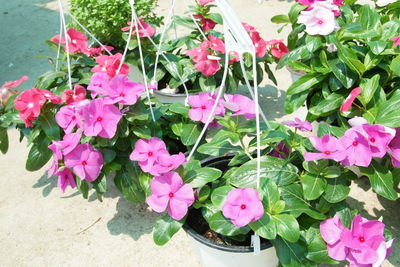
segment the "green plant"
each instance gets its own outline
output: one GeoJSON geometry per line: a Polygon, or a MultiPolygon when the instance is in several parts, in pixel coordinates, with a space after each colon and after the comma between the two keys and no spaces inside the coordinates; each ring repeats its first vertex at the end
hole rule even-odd
{"type": "MultiPolygon", "coordinates": [[[[79,22],[83,25],[103,43],[119,47],[124,47],[125,42],[121,37],[121,28],[126,26],[127,21],[130,21],[131,15],[131,9],[128,1],[124,0],[70,0],[71,9],[71,13],[76,17],[79,22]]],[[[135,1],[136,12],[138,17],[142,17],[148,23],[158,26],[162,24],[163,17],[156,15],[154,11],[158,4],[158,0],[139,0],[135,1]]],[[[83,30],[77,25],[73,25],[78,29],[83,30]]]]}

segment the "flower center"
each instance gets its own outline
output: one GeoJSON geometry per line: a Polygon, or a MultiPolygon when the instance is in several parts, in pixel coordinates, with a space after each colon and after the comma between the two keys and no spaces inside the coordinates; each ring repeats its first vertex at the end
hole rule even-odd
{"type": "Polygon", "coordinates": [[[170,192],[168,196],[171,198],[174,197],[174,193],[170,192]]]}
{"type": "Polygon", "coordinates": [[[373,144],[376,140],[376,139],[372,137],[370,140],[373,144]]]}
{"type": "Polygon", "coordinates": [[[104,119],[102,117],[98,117],[97,120],[99,122],[100,122],[104,119]]]}
{"type": "Polygon", "coordinates": [[[30,102],[31,103],[28,103],[27,107],[29,108],[33,108],[34,107],[34,103],[30,102]]]}
{"type": "Polygon", "coordinates": [[[82,164],[84,166],[88,165],[87,164],[87,161],[82,161],[81,165],[82,164]]]}
{"type": "Polygon", "coordinates": [[[319,20],[317,23],[320,25],[321,25],[325,22],[323,20],[319,20]]]}
{"type": "Polygon", "coordinates": [[[332,153],[329,151],[325,151],[324,154],[326,155],[330,155],[332,153]]]}
{"type": "Polygon", "coordinates": [[[148,152],[148,156],[153,156],[153,154],[150,150],[150,152],[148,152]]]}
{"type": "Polygon", "coordinates": [[[365,238],[363,237],[359,237],[359,241],[362,243],[365,242],[365,238]]]}
{"type": "Polygon", "coordinates": [[[119,96],[121,97],[125,97],[125,94],[124,93],[120,93],[119,96]]]}
{"type": "Polygon", "coordinates": [[[72,116],[72,120],[76,120],[76,116],[72,116]]]}
{"type": "Polygon", "coordinates": [[[246,205],[244,204],[242,204],[240,208],[243,210],[246,209],[246,205]]]}
{"type": "Polygon", "coordinates": [[[203,110],[207,109],[205,108],[207,107],[203,105],[201,108],[203,110]]]}
{"type": "Polygon", "coordinates": [[[359,142],[355,141],[354,141],[352,145],[354,146],[358,146],[359,144],[359,142]]]}

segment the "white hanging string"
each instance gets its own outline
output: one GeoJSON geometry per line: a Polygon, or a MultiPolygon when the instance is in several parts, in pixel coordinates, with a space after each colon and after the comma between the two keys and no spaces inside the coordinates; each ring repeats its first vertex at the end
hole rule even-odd
{"type": "Polygon", "coordinates": [[[60,57],[61,47],[61,41],[63,37],[63,24],[62,17],[60,14],[60,22],[59,35],[59,39],[57,53],[56,64],[55,69],[58,70],[59,61],[60,57]]]}
{"type": "Polygon", "coordinates": [[[71,68],[69,50],[70,52],[69,45],[69,36],[67,32],[66,26],[66,22],[65,18],[63,5],[61,1],[62,0],[58,0],[60,12],[60,16],[61,16],[65,35],[67,55],[67,64],[69,83],[70,89],[73,89],[72,85],[72,81],[71,68]]]}
{"type": "Polygon", "coordinates": [[[112,54],[109,49],[98,40],[92,33],[77,20],[75,16],[73,16],[69,11],[68,14],[83,30],[94,40],[111,56],[112,56],[112,54]]]}

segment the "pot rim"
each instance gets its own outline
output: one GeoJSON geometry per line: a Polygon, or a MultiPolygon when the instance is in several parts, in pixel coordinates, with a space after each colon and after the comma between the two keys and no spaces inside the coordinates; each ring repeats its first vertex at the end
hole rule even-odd
{"type": "MultiPolygon", "coordinates": [[[[153,94],[160,95],[167,97],[181,97],[179,98],[183,97],[186,98],[186,94],[173,94],[161,92],[160,90],[154,90],[153,92],[155,93],[153,94]]],[[[189,93],[189,96],[194,94],[189,93]]]]}
{"type": "MultiPolygon", "coordinates": [[[[183,228],[186,232],[189,235],[197,241],[209,247],[219,250],[227,252],[240,253],[253,253],[255,248],[248,246],[231,246],[223,244],[218,244],[210,240],[199,234],[189,225],[186,222],[183,226],[183,228]]],[[[226,155],[228,156],[213,157],[209,157],[201,161],[202,166],[207,165],[221,161],[231,159],[234,155],[226,155]]],[[[273,247],[272,243],[268,240],[264,240],[266,241],[261,243],[261,250],[264,250],[273,247]]]]}

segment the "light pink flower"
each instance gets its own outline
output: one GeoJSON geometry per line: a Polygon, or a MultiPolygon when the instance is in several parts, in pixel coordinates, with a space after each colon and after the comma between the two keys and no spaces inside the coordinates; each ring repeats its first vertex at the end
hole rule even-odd
{"type": "Polygon", "coordinates": [[[109,103],[117,103],[125,105],[134,105],[140,97],[140,96],[145,90],[145,85],[141,84],[130,81],[127,76],[123,75],[117,75],[110,80],[108,86],[105,87],[107,92],[107,98],[109,103]]]}
{"type": "Polygon", "coordinates": [[[198,2],[202,5],[208,5],[206,4],[211,3],[215,1],[216,0],[198,0],[198,2]]]}
{"type": "Polygon", "coordinates": [[[327,244],[328,253],[329,257],[340,261],[344,261],[348,254],[349,250],[341,239],[341,236],[345,228],[342,224],[339,215],[335,215],[333,218],[323,221],[320,225],[320,232],[322,237],[327,244]]]}
{"type": "Polygon", "coordinates": [[[388,147],[388,152],[391,157],[393,166],[400,168],[400,128],[396,128],[396,134],[394,138],[390,143],[388,147]]]}
{"type": "Polygon", "coordinates": [[[73,169],[74,173],[82,180],[86,180],[91,182],[95,181],[98,177],[103,166],[103,157],[101,153],[92,148],[90,144],[78,144],[74,150],[66,155],[64,159],[65,165],[69,168],[73,169]]]}
{"type": "Polygon", "coordinates": [[[315,137],[311,137],[309,138],[311,142],[316,150],[320,151],[320,153],[315,153],[307,152],[304,154],[304,158],[307,162],[308,161],[323,159],[332,159],[336,161],[339,161],[344,159],[343,149],[337,138],[334,137],[327,134],[322,137],[323,138],[315,137]]]}
{"type": "Polygon", "coordinates": [[[186,161],[185,155],[184,154],[180,152],[179,154],[173,155],[169,155],[165,153],[163,153],[159,156],[157,158],[153,168],[151,169],[149,173],[155,176],[159,176],[161,175],[169,172],[175,170],[186,161]]]}
{"type": "Polygon", "coordinates": [[[55,175],[58,177],[57,186],[61,189],[64,194],[69,184],[70,185],[72,189],[77,187],[72,173],[70,169],[66,168],[63,168],[65,169],[61,171],[56,173],[55,175]]]}
{"type": "Polygon", "coordinates": [[[74,89],[66,89],[63,93],[61,98],[64,103],[68,105],[69,104],[82,101],[82,100],[86,99],[86,89],[81,85],[76,85],[75,84],[74,89]]]}
{"type": "Polygon", "coordinates": [[[287,121],[281,122],[284,124],[288,126],[297,128],[301,131],[307,132],[312,131],[313,128],[310,122],[306,121],[303,121],[299,118],[295,118],[294,121],[287,121]]]}
{"type": "Polygon", "coordinates": [[[65,133],[71,133],[75,127],[76,126],[78,125],[78,121],[76,111],[74,105],[66,105],[68,106],[63,106],[56,114],[55,118],[57,123],[60,127],[64,129],[65,133]]]}
{"type": "Polygon", "coordinates": [[[67,155],[74,150],[79,143],[81,138],[81,134],[79,133],[70,133],[72,134],[67,134],[64,136],[62,141],[52,141],[52,143],[48,148],[52,150],[55,155],[55,159],[60,160],[65,156],[67,155]]]}
{"type": "Polygon", "coordinates": [[[225,45],[223,41],[221,39],[210,34],[209,36],[208,34],[209,42],[209,48],[215,51],[220,53],[225,54],[226,50],[225,49],[225,45]]]}
{"type": "Polygon", "coordinates": [[[106,96],[108,95],[110,79],[108,75],[104,72],[97,72],[93,74],[91,78],[90,83],[88,86],[88,91],[92,91],[91,96],[94,100],[94,98],[99,95],[102,96],[106,96]]]}
{"type": "Polygon", "coordinates": [[[159,176],[153,178],[150,185],[152,193],[146,200],[147,204],[155,211],[159,213],[165,211],[168,205],[168,212],[169,216],[176,220],[181,220],[187,213],[188,207],[192,205],[195,200],[194,195],[193,188],[188,184],[183,184],[182,178],[175,172],[169,172],[169,173],[159,176]]]}
{"type": "MultiPolygon", "coordinates": [[[[67,32],[68,38],[67,37],[69,53],[84,53],[87,51],[88,47],[88,41],[86,36],[82,33],[73,28],[69,28],[67,32]]],[[[64,49],[67,53],[67,45],[65,45],[64,49]]]]}
{"type": "Polygon", "coordinates": [[[290,53],[287,47],[283,42],[283,40],[278,40],[272,39],[274,40],[267,41],[265,45],[270,46],[270,51],[271,55],[277,58],[277,59],[281,59],[283,55],[290,53]]]}
{"type": "Polygon", "coordinates": [[[251,222],[255,221],[261,218],[264,214],[264,208],[258,193],[255,189],[251,188],[245,188],[241,189],[237,188],[232,190],[228,193],[227,198],[223,206],[222,211],[223,215],[227,218],[231,219],[232,223],[238,227],[242,227],[246,225],[251,222]]]}
{"type": "Polygon", "coordinates": [[[79,109],[80,114],[82,114],[82,127],[86,136],[98,136],[109,139],[113,138],[116,132],[117,128],[119,122],[122,117],[122,114],[118,108],[112,104],[107,104],[105,98],[98,98],[85,105],[79,109]]]}
{"type": "MultiPolygon", "coordinates": [[[[209,116],[210,116],[212,109],[213,105],[215,104],[215,100],[214,96],[209,93],[201,92],[197,95],[193,95],[188,97],[188,104],[192,107],[189,111],[189,117],[194,121],[200,121],[204,123],[206,123],[209,116]]],[[[217,106],[214,116],[223,116],[225,112],[225,109],[221,101],[217,106]]]]}
{"type": "Polygon", "coordinates": [[[29,79],[29,77],[27,76],[22,76],[21,78],[15,81],[8,81],[4,83],[1,87],[11,89],[17,87],[22,83],[29,79]]]}
{"type": "Polygon", "coordinates": [[[165,143],[157,137],[153,137],[149,140],[143,139],[139,139],[136,143],[133,151],[130,155],[130,159],[133,161],[137,161],[142,170],[149,173],[153,172],[154,166],[158,158],[165,155],[169,156],[165,143]]]}
{"type": "Polygon", "coordinates": [[[354,101],[361,93],[361,89],[362,88],[358,87],[354,89],[353,89],[340,108],[340,111],[343,112],[348,111],[351,107],[354,101]]]}
{"type": "Polygon", "coordinates": [[[322,7],[316,7],[309,11],[302,11],[298,19],[298,23],[303,23],[306,27],[306,32],[310,35],[328,35],[334,31],[336,27],[335,15],[332,11],[322,7]]]}
{"type": "MultiPolygon", "coordinates": [[[[106,72],[109,77],[112,78],[117,74],[117,71],[119,67],[123,56],[120,52],[111,56],[105,55],[101,55],[95,58],[97,65],[93,68],[90,70],[93,72],[106,72]]],[[[119,74],[126,75],[128,75],[129,71],[129,66],[125,64],[123,64],[120,70],[119,74]]]]}
{"type": "MultiPolygon", "coordinates": [[[[156,34],[156,30],[149,24],[143,21],[142,18],[139,18],[138,24],[139,30],[139,37],[151,37],[155,35],[156,34]]],[[[121,30],[125,32],[128,31],[129,33],[131,22],[129,22],[131,21],[127,22],[128,27],[123,27],[121,30]]],[[[135,23],[134,22],[132,33],[132,35],[135,35],[136,33],[135,27],[135,23]]]]}
{"type": "Polygon", "coordinates": [[[394,42],[393,45],[395,47],[399,45],[400,45],[400,36],[396,37],[394,37],[390,39],[394,42]]]}
{"type": "Polygon", "coordinates": [[[186,51],[185,54],[191,57],[192,57],[193,62],[198,63],[198,62],[206,60],[209,54],[208,49],[207,51],[208,46],[208,42],[206,47],[202,47],[202,46],[192,49],[186,51]]]}
{"type": "Polygon", "coordinates": [[[255,105],[254,101],[247,97],[239,94],[229,95],[231,94],[226,94],[225,97],[226,101],[224,102],[224,106],[234,112],[231,116],[236,116],[243,115],[245,118],[250,119],[255,117],[255,105]]]}
{"type": "Polygon", "coordinates": [[[346,157],[340,163],[346,166],[351,166],[355,165],[357,166],[368,167],[371,162],[372,158],[372,153],[370,148],[368,139],[361,133],[352,127],[351,129],[347,130],[344,136],[339,139],[340,146],[343,147],[343,153],[346,157]]]}

